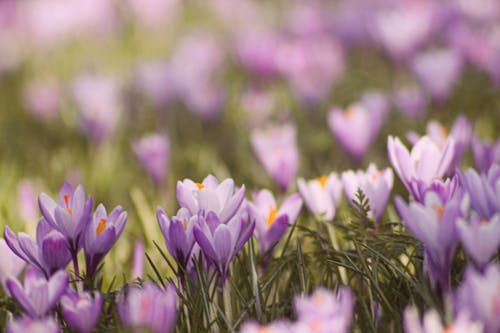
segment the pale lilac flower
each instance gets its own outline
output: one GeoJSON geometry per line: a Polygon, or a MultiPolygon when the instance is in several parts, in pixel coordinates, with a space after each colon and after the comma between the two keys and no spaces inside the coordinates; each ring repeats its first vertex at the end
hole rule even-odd
{"type": "Polygon", "coordinates": [[[9,247],[3,238],[0,238],[0,253],[2,253],[2,257],[0,261],[0,281],[4,290],[7,291],[6,286],[6,282],[7,278],[12,277],[17,278],[24,268],[26,263],[16,255],[9,247]]]}
{"type": "Polygon", "coordinates": [[[441,147],[436,144],[427,136],[422,137],[414,146],[410,152],[397,137],[388,136],[388,150],[389,158],[394,170],[408,190],[412,195],[416,196],[412,183],[420,180],[424,186],[429,186],[437,178],[443,177],[449,167],[454,155],[454,141],[452,137],[446,141],[445,145],[441,147]]]}
{"type": "Polygon", "coordinates": [[[445,101],[451,94],[462,73],[463,67],[463,61],[461,56],[458,52],[451,49],[440,49],[438,50],[431,50],[417,55],[413,61],[412,65],[412,69],[427,92],[435,99],[439,101],[445,101]]]}
{"type": "Polygon", "coordinates": [[[63,271],[58,271],[48,280],[41,276],[33,267],[29,267],[24,278],[24,288],[17,279],[11,277],[7,280],[6,284],[13,298],[16,300],[30,318],[44,318],[56,305],[65,291],[68,285],[69,277],[67,273],[63,271]]]}
{"type": "Polygon", "coordinates": [[[151,63],[143,63],[139,65],[136,71],[134,79],[135,86],[142,96],[143,96],[150,101],[157,107],[163,107],[176,98],[176,91],[174,79],[171,68],[168,63],[160,62],[153,62],[151,63]]]}
{"type": "Polygon", "coordinates": [[[149,28],[158,28],[166,23],[170,25],[172,24],[171,20],[179,15],[181,1],[177,0],[127,0],[127,4],[133,16],[140,24],[149,28]]]}
{"type": "Polygon", "coordinates": [[[263,190],[254,193],[252,202],[247,202],[247,207],[249,214],[249,218],[255,220],[256,225],[255,230],[256,237],[259,244],[260,252],[263,253],[267,251],[277,242],[281,239],[288,229],[290,225],[294,223],[298,216],[302,207],[302,200],[299,194],[295,193],[290,196],[282,203],[281,207],[278,206],[272,193],[268,190],[263,190]]]}
{"type": "Polygon", "coordinates": [[[462,15],[468,18],[476,21],[482,23],[489,22],[493,22],[500,18],[500,3],[495,0],[457,0],[453,2],[462,15]]]}
{"type": "Polygon", "coordinates": [[[361,161],[366,153],[377,137],[387,115],[388,109],[388,104],[386,98],[377,92],[364,95],[360,101],[350,106],[344,110],[336,107],[329,111],[328,120],[329,127],[332,133],[346,151],[357,161],[361,161]]]}
{"type": "Polygon", "coordinates": [[[28,317],[24,317],[7,322],[5,329],[5,333],[60,333],[61,331],[58,323],[51,317],[40,319],[35,319],[28,317]]]}
{"type": "Polygon", "coordinates": [[[155,185],[160,186],[164,183],[170,156],[170,141],[166,135],[157,133],[153,133],[144,136],[132,142],[132,147],[134,152],[138,159],[153,181],[155,185]]]}
{"type": "Polygon", "coordinates": [[[28,112],[36,118],[42,121],[48,121],[55,118],[60,111],[62,101],[60,88],[57,83],[49,80],[45,81],[37,81],[31,82],[23,89],[23,103],[28,112]]]}
{"type": "Polygon", "coordinates": [[[214,175],[209,175],[200,183],[196,183],[189,179],[185,179],[177,182],[176,194],[178,202],[180,206],[188,209],[191,215],[196,215],[198,214],[205,215],[211,212],[217,215],[221,223],[226,223],[241,209],[245,194],[245,188],[244,184],[240,189],[235,190],[234,184],[234,180],[229,178],[220,183],[214,175]]]}
{"type": "Polygon", "coordinates": [[[329,221],[333,219],[342,194],[342,184],[337,174],[333,172],[327,176],[323,176],[307,181],[302,178],[298,178],[298,185],[299,191],[309,210],[314,214],[319,215],[323,215],[324,218],[329,221]]]}
{"type": "Polygon", "coordinates": [[[477,168],[481,173],[485,173],[489,170],[492,165],[496,163],[500,164],[500,139],[499,137],[495,143],[489,140],[484,140],[482,143],[475,134],[472,138],[472,150],[475,163],[477,168]]]}
{"type": "Polygon", "coordinates": [[[251,128],[263,126],[267,121],[277,103],[276,99],[270,90],[266,90],[261,88],[251,87],[244,91],[241,97],[241,102],[243,111],[246,112],[249,124],[251,128]]]}
{"type": "Polygon", "coordinates": [[[465,173],[460,172],[458,173],[460,181],[460,184],[465,192],[469,194],[471,206],[473,209],[480,217],[488,219],[500,212],[500,200],[497,199],[500,197],[500,165],[493,165],[489,170],[487,174],[478,174],[474,169],[468,169],[465,173]]]}
{"type": "Polygon", "coordinates": [[[287,321],[282,320],[280,321],[274,321],[268,324],[262,325],[256,322],[250,321],[245,322],[242,326],[239,332],[242,333],[290,333],[291,328],[293,324],[287,321]]]}
{"type": "Polygon", "coordinates": [[[169,285],[164,289],[159,288],[157,285],[150,281],[144,284],[141,288],[135,286],[128,289],[127,294],[121,293],[117,299],[117,309],[120,319],[124,326],[135,328],[149,328],[154,333],[166,333],[171,332],[175,325],[177,314],[177,304],[178,298],[174,285],[169,285]]]}
{"type": "Polygon", "coordinates": [[[415,86],[403,86],[396,90],[393,97],[393,101],[396,107],[396,110],[401,112],[408,116],[413,118],[417,118],[423,115],[427,108],[429,102],[427,97],[423,91],[419,88],[415,86]]]}
{"type": "Polygon", "coordinates": [[[442,179],[440,178],[436,178],[429,184],[424,183],[422,180],[416,180],[411,183],[412,193],[413,197],[417,202],[424,203],[426,195],[430,192],[434,192],[439,197],[442,202],[448,202],[452,198],[456,191],[459,186],[459,179],[457,175],[456,175],[451,178],[442,179]]]}
{"type": "Polygon", "coordinates": [[[384,211],[392,189],[393,183],[393,173],[391,169],[387,168],[382,170],[378,170],[375,164],[371,163],[366,171],[359,170],[355,172],[351,170],[342,173],[341,178],[345,195],[347,199],[351,202],[355,199],[358,188],[361,189],[365,196],[368,198],[370,207],[370,212],[373,218],[378,222],[384,211]]]}
{"type": "Polygon", "coordinates": [[[473,261],[477,267],[482,268],[486,266],[497,252],[500,247],[500,213],[497,213],[488,219],[479,217],[478,215],[474,214],[467,220],[462,218],[458,219],[457,226],[458,234],[464,249],[467,254],[473,261]]]}
{"type": "Polygon", "coordinates": [[[428,310],[424,315],[422,322],[421,322],[417,307],[411,306],[406,308],[404,315],[404,323],[405,333],[483,333],[483,326],[480,322],[471,320],[469,313],[465,312],[460,312],[452,323],[445,325],[443,324],[439,315],[436,310],[428,310]]]}
{"type": "Polygon", "coordinates": [[[500,269],[498,263],[495,262],[486,267],[483,273],[478,272],[470,267],[466,270],[463,281],[456,293],[456,303],[458,311],[466,311],[470,313],[473,320],[478,320],[484,324],[484,333],[497,333],[500,329],[500,290],[498,287],[500,284],[500,269]]]}
{"type": "Polygon", "coordinates": [[[19,182],[17,186],[18,209],[21,217],[29,226],[36,225],[38,218],[38,210],[37,197],[35,187],[32,181],[26,179],[19,182]]]}
{"type": "Polygon", "coordinates": [[[142,240],[138,240],[135,244],[132,262],[132,277],[133,279],[142,278],[144,271],[144,244],[142,240]]]}
{"type": "Polygon", "coordinates": [[[250,141],[257,157],[266,171],[276,182],[281,189],[286,189],[294,181],[299,163],[299,154],[297,142],[297,136],[295,126],[288,124],[279,126],[273,125],[260,129],[255,129],[252,131],[250,141]]]}
{"type": "Polygon", "coordinates": [[[100,293],[96,292],[93,296],[87,292],[78,293],[68,288],[66,294],[61,297],[61,310],[65,320],[69,327],[70,327],[79,333],[91,333],[97,322],[101,314],[103,300],[100,293]]]}

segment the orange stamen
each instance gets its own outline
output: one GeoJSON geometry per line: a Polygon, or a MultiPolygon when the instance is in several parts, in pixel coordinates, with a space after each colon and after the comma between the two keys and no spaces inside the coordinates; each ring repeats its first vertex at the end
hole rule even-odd
{"type": "Polygon", "coordinates": [[[350,108],[345,109],[344,114],[345,118],[349,120],[353,118],[354,112],[352,107],[348,107],[350,108]]]}
{"type": "Polygon", "coordinates": [[[271,227],[271,226],[275,220],[277,216],[277,209],[275,208],[271,205],[269,205],[270,210],[268,216],[267,220],[267,224],[268,228],[271,227]]]}
{"type": "Polygon", "coordinates": [[[372,174],[372,178],[374,181],[378,179],[381,175],[381,172],[377,170],[378,171],[376,171],[372,174]]]}
{"type": "Polygon", "coordinates": [[[106,224],[107,220],[103,218],[104,219],[101,219],[98,226],[96,230],[96,236],[98,236],[104,231],[106,224]]]}
{"type": "Polygon", "coordinates": [[[448,137],[449,133],[449,131],[448,127],[444,126],[441,126],[441,130],[443,134],[444,137],[448,137]]]}
{"type": "Polygon", "coordinates": [[[320,176],[322,177],[318,177],[317,176],[316,181],[318,181],[323,189],[325,189],[327,181],[328,181],[328,177],[326,176],[320,176]]]}
{"type": "Polygon", "coordinates": [[[187,219],[184,219],[183,221],[183,225],[185,231],[187,229],[187,225],[188,223],[187,219]]]}
{"type": "Polygon", "coordinates": [[[196,185],[199,191],[200,190],[204,188],[206,187],[204,185],[200,183],[196,183],[196,185]]]}
{"type": "Polygon", "coordinates": [[[63,196],[66,207],[66,209],[68,213],[71,217],[72,214],[72,211],[70,207],[69,206],[69,196],[70,195],[66,194],[63,196]]]}
{"type": "Polygon", "coordinates": [[[442,215],[443,215],[444,209],[442,206],[437,205],[433,205],[432,208],[436,213],[437,214],[439,219],[441,219],[442,215]]]}

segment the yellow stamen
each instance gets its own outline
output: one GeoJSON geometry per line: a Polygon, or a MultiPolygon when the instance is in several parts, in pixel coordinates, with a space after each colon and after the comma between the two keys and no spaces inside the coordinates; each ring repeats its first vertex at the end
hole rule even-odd
{"type": "Polygon", "coordinates": [[[267,220],[267,224],[268,228],[271,227],[271,226],[276,219],[277,215],[277,209],[275,208],[271,205],[269,205],[270,210],[268,216],[267,220]]]}
{"type": "Polygon", "coordinates": [[[183,221],[183,225],[185,231],[187,229],[187,225],[188,223],[187,219],[184,219],[183,221]]]}
{"type": "Polygon", "coordinates": [[[381,172],[377,170],[378,171],[376,171],[372,174],[372,178],[374,181],[378,179],[381,175],[381,172]]]}
{"type": "Polygon", "coordinates": [[[317,176],[316,181],[320,183],[321,187],[324,189],[326,186],[328,179],[328,177],[326,176],[320,176],[322,177],[318,177],[317,176]]]}
{"type": "Polygon", "coordinates": [[[98,226],[96,230],[96,236],[99,236],[104,230],[105,229],[107,220],[105,219],[101,219],[98,226]]]}
{"type": "Polygon", "coordinates": [[[200,190],[204,188],[206,187],[204,185],[200,183],[196,183],[196,185],[199,191],[200,190]]]}
{"type": "Polygon", "coordinates": [[[69,196],[70,195],[66,194],[63,196],[66,207],[66,209],[68,213],[71,217],[72,214],[72,211],[70,207],[69,206],[69,196]]]}

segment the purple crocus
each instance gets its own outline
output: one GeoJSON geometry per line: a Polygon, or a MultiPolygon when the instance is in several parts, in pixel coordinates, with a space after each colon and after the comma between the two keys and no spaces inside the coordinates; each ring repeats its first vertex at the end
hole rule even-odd
{"type": "Polygon", "coordinates": [[[407,205],[400,196],[395,199],[395,204],[399,214],[405,226],[424,246],[424,251],[425,267],[430,275],[432,281],[442,290],[447,291],[450,287],[450,275],[451,264],[455,251],[458,239],[456,228],[456,223],[457,219],[464,216],[462,204],[462,197],[459,195],[454,196],[451,200],[445,201],[435,192],[427,192],[423,203],[413,201],[407,205]]]}
{"type": "Polygon", "coordinates": [[[195,215],[199,213],[206,214],[212,212],[217,215],[221,223],[225,223],[231,219],[238,211],[241,207],[245,196],[245,185],[236,191],[234,187],[234,180],[229,178],[224,180],[220,184],[216,177],[209,175],[200,183],[196,183],[189,179],[185,179],[177,182],[176,194],[178,202],[180,206],[188,209],[191,215],[195,215]]]}
{"type": "Polygon", "coordinates": [[[483,326],[480,322],[471,320],[469,312],[461,312],[458,314],[453,322],[446,325],[443,324],[437,310],[429,310],[424,314],[423,321],[421,322],[418,311],[416,307],[411,306],[406,308],[404,315],[404,323],[405,333],[483,333],[483,326]]]}
{"type": "Polygon", "coordinates": [[[374,141],[378,134],[387,114],[388,108],[388,104],[386,98],[380,93],[365,94],[361,101],[353,104],[344,110],[336,107],[330,110],[328,117],[328,122],[331,132],[340,143],[346,152],[347,152],[353,157],[355,161],[360,162],[374,141]]]}
{"type": "Polygon", "coordinates": [[[477,320],[484,323],[484,333],[497,333],[500,329],[500,290],[498,287],[500,284],[500,266],[495,262],[486,267],[483,273],[479,272],[469,266],[465,273],[463,281],[456,293],[456,303],[457,311],[466,311],[471,314],[472,319],[477,320]]]}
{"type": "Polygon", "coordinates": [[[93,200],[91,196],[86,199],[83,187],[80,185],[75,189],[69,184],[65,182],[62,186],[59,192],[59,202],[57,203],[45,193],[41,193],[38,200],[40,211],[47,222],[55,229],[65,236],[69,244],[70,250],[75,257],[83,245],[83,233],[91,219],[91,215],[93,204],[93,200]]]}
{"type": "Polygon", "coordinates": [[[9,247],[17,256],[33,266],[43,275],[48,278],[56,272],[66,267],[71,260],[71,254],[69,250],[69,244],[64,235],[54,229],[42,218],[37,227],[36,243],[27,233],[20,232],[17,237],[8,226],[5,226],[4,235],[6,243],[9,247]]]}
{"type": "Polygon", "coordinates": [[[296,127],[290,124],[280,125],[271,125],[265,128],[259,129],[253,129],[250,140],[253,148],[258,159],[266,171],[275,181],[282,190],[286,189],[294,179],[299,165],[299,154],[296,136],[296,127]]]}
{"type": "Polygon", "coordinates": [[[356,194],[359,187],[362,191],[369,201],[371,215],[377,222],[384,211],[392,189],[393,183],[393,171],[389,168],[379,171],[375,165],[371,163],[366,171],[359,170],[355,172],[351,170],[342,173],[341,179],[346,197],[352,204],[352,199],[356,199],[356,194]]]}
{"type": "Polygon", "coordinates": [[[56,305],[65,291],[68,285],[69,277],[65,271],[59,271],[52,276],[48,281],[37,272],[31,265],[27,270],[24,279],[24,288],[17,279],[11,277],[7,279],[6,285],[13,298],[18,302],[28,316],[32,318],[44,318],[56,305]]]}
{"type": "Polygon", "coordinates": [[[471,206],[476,213],[482,218],[488,219],[498,213],[500,213],[500,200],[498,200],[500,193],[500,165],[493,165],[486,174],[479,175],[474,169],[469,169],[463,173],[459,171],[460,186],[469,194],[471,206]]]}
{"type": "Polygon", "coordinates": [[[256,225],[255,230],[256,237],[259,244],[261,253],[268,251],[273,245],[281,239],[286,232],[289,226],[293,224],[297,218],[302,206],[303,201],[298,193],[293,194],[285,200],[279,209],[273,194],[268,190],[262,190],[253,194],[253,202],[247,202],[247,208],[249,212],[249,218],[255,220],[256,225]]]}
{"type": "Polygon", "coordinates": [[[134,152],[141,164],[153,181],[156,186],[160,186],[164,183],[170,154],[170,142],[167,136],[163,134],[155,133],[153,134],[149,134],[139,139],[133,141],[132,146],[134,152]]]}
{"type": "Polygon", "coordinates": [[[482,268],[486,266],[497,252],[500,247],[500,213],[495,214],[489,219],[481,218],[476,214],[473,213],[471,217],[467,220],[460,218],[457,222],[457,228],[460,239],[465,251],[468,255],[473,260],[477,267],[482,268]]]}
{"type": "Polygon", "coordinates": [[[419,88],[414,86],[403,86],[396,90],[393,96],[393,101],[395,105],[397,111],[399,111],[410,117],[415,118],[420,117],[425,112],[429,102],[427,97],[423,91],[419,88]]]}
{"type": "Polygon", "coordinates": [[[61,101],[61,90],[56,82],[49,80],[47,81],[37,81],[31,82],[24,88],[23,95],[23,103],[28,112],[37,119],[43,121],[49,121],[55,118],[58,114],[60,110],[62,102],[61,101]]]}
{"type": "Polygon", "coordinates": [[[166,289],[162,289],[152,282],[147,282],[140,288],[136,286],[129,288],[126,296],[122,292],[117,299],[117,309],[120,319],[124,326],[136,328],[149,328],[154,333],[164,333],[171,332],[175,324],[177,313],[177,302],[178,298],[174,285],[168,285],[166,289]]]}
{"type": "Polygon", "coordinates": [[[4,290],[6,290],[6,286],[5,284],[8,277],[16,277],[21,273],[25,266],[25,262],[18,257],[9,247],[4,239],[0,238],[0,253],[2,253],[2,257],[0,261],[0,281],[4,290]]]}
{"type": "Polygon", "coordinates": [[[78,333],[91,333],[100,316],[102,307],[102,298],[99,292],[94,294],[94,297],[87,292],[78,293],[68,288],[66,294],[61,297],[61,311],[67,324],[78,333]]]}
{"type": "Polygon", "coordinates": [[[195,244],[195,239],[193,231],[195,225],[199,219],[199,215],[192,215],[187,208],[181,207],[176,215],[169,218],[162,208],[158,206],[157,211],[157,219],[164,237],[167,248],[170,253],[176,261],[181,267],[186,268],[191,258],[192,251],[195,244]]]}
{"type": "Polygon", "coordinates": [[[454,155],[454,141],[451,137],[446,141],[445,145],[440,147],[432,141],[429,137],[425,136],[419,139],[410,152],[408,150],[397,137],[388,136],[388,150],[389,158],[394,170],[408,190],[415,198],[416,195],[413,183],[420,181],[425,186],[431,185],[432,181],[443,176],[448,169],[454,155]]]}
{"type": "Polygon", "coordinates": [[[38,213],[37,196],[34,183],[30,180],[26,179],[19,182],[17,186],[17,197],[19,214],[26,223],[29,230],[36,225],[38,221],[38,213]]]}
{"type": "Polygon", "coordinates": [[[309,210],[314,214],[319,215],[323,215],[323,218],[329,221],[333,219],[335,215],[336,209],[340,200],[342,192],[342,184],[337,174],[333,172],[327,176],[323,176],[307,181],[302,178],[298,178],[298,185],[299,191],[309,210]]]}
{"type": "Polygon", "coordinates": [[[474,160],[476,166],[480,172],[485,173],[489,170],[492,165],[496,163],[500,163],[500,138],[494,143],[489,140],[485,140],[481,142],[475,134],[472,138],[472,149],[474,160]]]}
{"type": "Polygon", "coordinates": [[[8,322],[5,328],[5,332],[8,333],[60,333],[61,331],[58,323],[51,317],[40,319],[35,319],[28,317],[23,317],[18,319],[14,320],[8,322]]]}
{"type": "Polygon", "coordinates": [[[266,325],[262,325],[256,322],[252,321],[245,322],[240,329],[239,333],[290,333],[292,328],[292,323],[284,320],[274,321],[266,325]]]}
{"type": "Polygon", "coordinates": [[[101,203],[97,208],[90,223],[87,228],[84,235],[84,249],[87,273],[88,276],[93,276],[99,264],[107,253],[108,253],[121,234],[125,226],[128,216],[127,212],[123,210],[121,206],[115,207],[112,212],[108,215],[104,206],[101,203]]]}
{"type": "Polygon", "coordinates": [[[428,192],[433,192],[438,195],[442,202],[447,202],[452,198],[456,191],[459,186],[459,179],[457,175],[456,175],[451,178],[443,179],[439,178],[435,178],[430,184],[426,184],[423,180],[416,180],[411,183],[413,196],[416,201],[421,203],[425,203],[425,198],[428,192]]]}
{"type": "Polygon", "coordinates": [[[229,273],[229,265],[233,259],[252,235],[255,227],[255,220],[248,222],[238,214],[226,223],[222,222],[215,213],[209,212],[205,219],[199,219],[197,224],[194,227],[194,236],[202,251],[211,264],[215,266],[221,278],[221,285],[224,285],[229,273]]]}

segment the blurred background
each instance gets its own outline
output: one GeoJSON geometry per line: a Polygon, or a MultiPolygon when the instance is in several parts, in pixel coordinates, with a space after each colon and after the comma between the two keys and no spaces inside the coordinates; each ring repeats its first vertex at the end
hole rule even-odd
{"type": "MultiPolygon", "coordinates": [[[[162,242],[154,215],[155,206],[160,205],[171,215],[176,211],[175,183],[184,177],[199,181],[211,172],[219,178],[234,177],[236,184],[245,184],[250,191],[266,187],[281,193],[296,191],[295,176],[311,178],[330,172],[366,166],[373,161],[381,167],[388,166],[386,150],[387,134],[405,137],[408,131],[425,134],[427,121],[435,119],[448,128],[461,113],[471,121],[477,140],[495,140],[500,132],[500,2],[496,0],[360,0],[317,1],[209,0],[0,0],[0,225],[9,224],[15,231],[27,230],[32,234],[39,216],[36,199],[40,191],[55,195],[64,180],[81,185],[109,210],[120,204],[130,213],[124,235],[107,259],[105,270],[131,275],[129,264],[136,241],[143,240],[149,249],[153,240],[162,242]],[[370,149],[360,157],[352,154],[331,132],[326,118],[332,108],[344,109],[355,103],[382,109],[380,128],[374,134],[370,149]],[[281,166],[272,163],[287,155],[290,144],[298,153],[298,168],[285,186],[276,179],[281,166]],[[271,150],[259,149],[258,136],[268,137],[271,150]],[[280,135],[285,124],[287,133],[280,135]]],[[[466,156],[465,165],[474,164],[470,151],[466,156]]]]}

